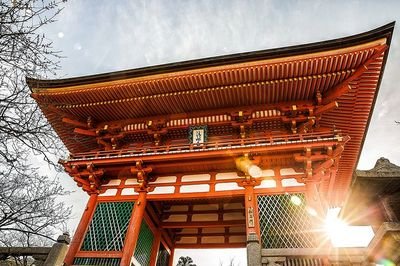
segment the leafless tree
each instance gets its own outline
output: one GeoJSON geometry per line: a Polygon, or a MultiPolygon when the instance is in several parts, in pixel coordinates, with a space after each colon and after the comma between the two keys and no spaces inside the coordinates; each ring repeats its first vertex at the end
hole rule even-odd
{"type": "Polygon", "coordinates": [[[39,173],[39,168],[31,160],[32,156],[43,158],[49,163],[56,167],[52,160],[62,147],[56,136],[30,95],[30,91],[25,82],[25,77],[46,77],[53,74],[58,69],[59,53],[52,48],[52,44],[43,33],[43,26],[52,23],[61,10],[62,3],[57,1],[35,0],[1,0],[0,5],[0,245],[21,245],[43,244],[47,241],[53,239],[54,229],[60,227],[70,215],[70,211],[63,203],[58,201],[58,197],[67,193],[58,183],[57,180],[39,173]]]}
{"type": "MultiPolygon", "coordinates": [[[[229,266],[239,266],[239,264],[235,264],[235,258],[233,258],[235,257],[231,258],[229,262],[225,265],[229,266]]],[[[225,264],[221,261],[219,262],[220,266],[224,266],[225,264]]]]}

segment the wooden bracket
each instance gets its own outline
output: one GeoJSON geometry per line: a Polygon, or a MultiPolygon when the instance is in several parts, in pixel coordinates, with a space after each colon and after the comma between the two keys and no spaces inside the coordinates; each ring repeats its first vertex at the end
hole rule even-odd
{"type": "Polygon", "coordinates": [[[241,111],[233,112],[230,114],[233,121],[234,121],[238,123],[244,123],[251,119],[252,111],[250,110],[243,110],[245,111],[241,111]]]}
{"type": "Polygon", "coordinates": [[[120,133],[118,134],[109,134],[99,137],[97,137],[97,142],[98,144],[103,146],[105,150],[114,150],[118,148],[120,144],[120,142],[125,136],[125,134],[124,133],[120,133]]]}
{"type": "Polygon", "coordinates": [[[297,105],[295,105],[295,104],[291,106],[290,115],[290,117],[296,117],[297,115],[298,110],[297,105]]]}
{"type": "Polygon", "coordinates": [[[317,89],[315,97],[316,101],[316,105],[318,106],[322,105],[322,95],[319,89],[317,89]]]}
{"type": "Polygon", "coordinates": [[[163,131],[165,129],[166,131],[166,120],[164,119],[160,119],[158,120],[154,120],[156,121],[151,120],[147,121],[146,126],[147,124],[147,129],[152,132],[156,132],[163,131]]]}
{"type": "Polygon", "coordinates": [[[141,161],[136,161],[136,164],[130,168],[130,172],[135,175],[136,175],[137,181],[139,184],[139,191],[147,190],[148,188],[149,176],[148,176],[151,171],[152,173],[152,168],[150,167],[146,167],[144,166],[142,161],[140,160],[141,161]]]}
{"type": "Polygon", "coordinates": [[[340,142],[335,146],[328,146],[321,150],[316,150],[312,151],[310,147],[306,147],[303,154],[298,153],[294,154],[294,158],[296,162],[303,162],[306,176],[302,182],[321,182],[324,178],[329,177],[330,173],[336,169],[333,169],[339,159],[341,155],[344,150],[344,144],[349,140],[348,136],[341,138],[340,142]]]}
{"type": "Polygon", "coordinates": [[[166,135],[168,132],[168,130],[166,124],[166,120],[162,119],[160,119],[155,121],[151,120],[147,121],[146,126],[147,124],[147,133],[152,136],[154,140],[154,144],[157,146],[159,146],[161,142],[162,138],[162,136],[166,135]]]}
{"type": "Polygon", "coordinates": [[[338,107],[338,103],[335,101],[322,106],[311,105],[307,105],[303,106],[292,105],[290,109],[286,108],[283,108],[282,111],[281,121],[286,124],[289,124],[290,130],[293,134],[300,133],[306,133],[311,131],[315,128],[319,126],[319,121],[323,113],[328,112],[338,107]]]}
{"type": "Polygon", "coordinates": [[[69,119],[64,118],[63,121],[67,123],[72,124],[80,127],[74,128],[74,133],[91,137],[95,137],[97,144],[101,145],[105,150],[117,149],[120,141],[122,139],[126,136],[125,135],[120,126],[112,126],[112,127],[107,124],[96,127],[98,128],[93,128],[93,121],[89,116],[87,126],[81,122],[76,121],[72,121],[69,119]]]}
{"type": "Polygon", "coordinates": [[[259,178],[254,178],[248,175],[245,175],[245,178],[241,180],[236,181],[237,185],[240,187],[253,186],[253,187],[261,185],[261,181],[263,181],[259,178]]]}
{"type": "Polygon", "coordinates": [[[91,163],[87,164],[86,167],[79,167],[75,165],[71,165],[66,162],[61,162],[63,165],[65,170],[74,180],[77,183],[78,187],[82,187],[83,190],[89,194],[94,194],[92,193],[100,194],[100,188],[103,182],[103,177],[105,172],[104,169],[98,169],[91,163]]]}
{"type": "Polygon", "coordinates": [[[234,112],[230,114],[232,118],[232,122],[231,123],[232,127],[237,128],[239,127],[241,139],[246,138],[246,133],[251,126],[253,122],[252,117],[251,119],[252,113],[252,111],[250,110],[245,110],[247,111],[242,111],[234,112]]]}

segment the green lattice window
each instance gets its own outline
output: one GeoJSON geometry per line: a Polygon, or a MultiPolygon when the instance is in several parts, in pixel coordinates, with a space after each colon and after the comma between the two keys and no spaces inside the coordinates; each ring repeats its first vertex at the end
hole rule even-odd
{"type": "Polygon", "coordinates": [[[118,251],[122,250],[126,232],[130,219],[134,202],[102,202],[97,205],[92,221],[87,232],[83,243],[81,249],[83,251],[118,251]]]}
{"type": "Polygon", "coordinates": [[[120,265],[120,258],[75,258],[73,265],[92,265],[111,266],[116,266],[120,265]]]}
{"type": "Polygon", "coordinates": [[[159,249],[157,258],[157,262],[156,266],[168,266],[170,254],[169,253],[165,248],[163,244],[160,244],[160,248],[159,249]]]}
{"type": "Polygon", "coordinates": [[[258,204],[261,239],[263,248],[308,248],[315,247],[315,240],[312,231],[312,225],[310,217],[306,210],[304,194],[285,194],[279,195],[258,196],[258,204]],[[294,195],[301,199],[301,204],[294,204],[291,200],[292,195],[294,195]]]}
{"type": "Polygon", "coordinates": [[[150,264],[150,260],[154,236],[151,230],[145,221],[143,219],[141,226],[139,235],[134,254],[134,257],[138,263],[142,266],[147,266],[150,264]]]}

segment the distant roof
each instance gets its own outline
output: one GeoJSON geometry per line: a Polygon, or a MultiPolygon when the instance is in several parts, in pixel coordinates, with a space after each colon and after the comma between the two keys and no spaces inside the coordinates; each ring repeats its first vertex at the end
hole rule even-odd
{"type": "Polygon", "coordinates": [[[380,158],[377,161],[373,169],[367,170],[356,170],[354,176],[349,194],[340,215],[353,224],[370,225],[376,223],[379,218],[386,218],[384,217],[377,217],[385,211],[380,200],[385,200],[397,217],[397,219],[400,219],[400,166],[395,165],[385,158],[380,158]]]}

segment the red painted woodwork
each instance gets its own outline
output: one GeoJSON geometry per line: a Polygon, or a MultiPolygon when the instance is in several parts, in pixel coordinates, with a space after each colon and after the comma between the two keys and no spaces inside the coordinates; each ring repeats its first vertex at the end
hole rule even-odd
{"type": "Polygon", "coordinates": [[[223,243],[219,244],[178,244],[177,243],[176,248],[185,249],[198,249],[205,248],[214,249],[233,248],[244,248],[246,247],[246,243],[231,243],[229,244],[223,243]]]}
{"type": "Polygon", "coordinates": [[[173,266],[174,254],[174,249],[171,249],[171,251],[169,261],[168,266],[173,266]]]}
{"type": "Polygon", "coordinates": [[[244,199],[245,205],[246,226],[246,235],[248,235],[252,233],[256,233],[257,234],[259,239],[260,239],[260,232],[259,225],[257,217],[257,209],[256,196],[254,192],[254,187],[251,185],[244,185],[245,189],[245,201],[244,199]],[[253,220],[253,224],[254,225],[250,226],[249,215],[249,211],[252,210],[253,220]]]}
{"type": "Polygon", "coordinates": [[[151,252],[150,265],[156,265],[157,259],[157,257],[161,241],[161,233],[160,231],[156,231],[154,235],[154,238],[151,252]]]}
{"type": "Polygon", "coordinates": [[[393,25],[387,25],[370,32],[342,39],[306,45],[178,63],[141,69],[54,81],[28,79],[32,95],[63,142],[71,153],[68,159],[60,161],[64,168],[84,191],[100,193],[99,197],[92,195],[78,228],[66,260],[68,265],[72,263],[74,256],[99,256],[99,252],[82,252],[78,251],[97,201],[135,201],[122,253],[108,252],[104,256],[122,256],[121,265],[128,265],[134,252],[142,220],[146,219],[155,236],[151,259],[155,263],[160,241],[171,251],[170,266],[175,248],[226,247],[244,247],[246,241],[240,242],[241,237],[253,232],[260,234],[256,195],[304,192],[311,207],[322,213],[330,206],[338,206],[343,202],[360,154],[389,49],[393,25]],[[247,158],[255,165],[266,171],[273,170],[274,175],[250,178],[245,169],[238,169],[235,161],[243,157],[247,158]],[[208,142],[199,145],[189,144],[188,131],[190,126],[208,125],[208,142]],[[209,179],[184,182],[183,175],[210,174],[209,179]],[[195,210],[195,204],[213,204],[219,207],[213,210],[195,210]],[[233,171],[238,176],[217,180],[216,174],[233,171]],[[175,183],[159,183],[159,178],[171,175],[176,177],[175,183]],[[184,192],[185,187],[199,185],[207,188],[196,192],[184,192]],[[225,220],[224,216],[243,211],[244,218],[225,220]],[[204,237],[214,237],[225,240],[220,243],[202,243],[204,237]],[[243,208],[225,209],[224,204],[233,202],[243,203],[243,208]],[[198,215],[217,217],[214,221],[192,219],[198,215]],[[261,187],[262,181],[274,180],[276,187],[265,187],[261,187]],[[178,206],[187,205],[187,210],[168,211],[171,206],[178,206]],[[181,221],[167,220],[171,216],[187,215],[181,221]],[[112,179],[122,180],[119,185],[105,185],[112,179]],[[238,188],[225,190],[219,188],[237,183],[238,188]],[[280,173],[284,168],[291,168],[294,172],[287,174],[280,173]],[[170,189],[168,193],[156,194],[157,189],[170,189]],[[229,243],[231,235],[239,239],[238,243],[229,243]],[[249,217],[249,209],[253,210],[253,222],[249,217]],[[287,186],[287,181],[295,182],[295,186],[287,186]],[[191,237],[193,243],[182,241],[191,237]],[[132,178],[139,183],[127,183],[132,178]],[[247,230],[235,232],[238,227],[247,230]],[[104,193],[115,192],[111,197],[104,193]]]}
{"type": "Polygon", "coordinates": [[[78,251],[75,255],[76,259],[77,257],[88,258],[121,258],[122,256],[122,251],[105,251],[78,251]]]}
{"type": "Polygon", "coordinates": [[[140,191],[137,199],[135,202],[134,208],[132,212],[131,220],[130,220],[125,238],[124,249],[123,247],[123,252],[120,264],[122,266],[129,266],[135,249],[144,215],[147,201],[146,196],[147,193],[144,191],[140,191]]]}
{"type": "Polygon", "coordinates": [[[90,195],[90,196],[86,207],[79,223],[72,240],[69,247],[66,257],[64,261],[66,265],[72,265],[74,260],[75,255],[79,250],[93,215],[96,207],[97,199],[98,195],[94,193],[90,195]]]}

